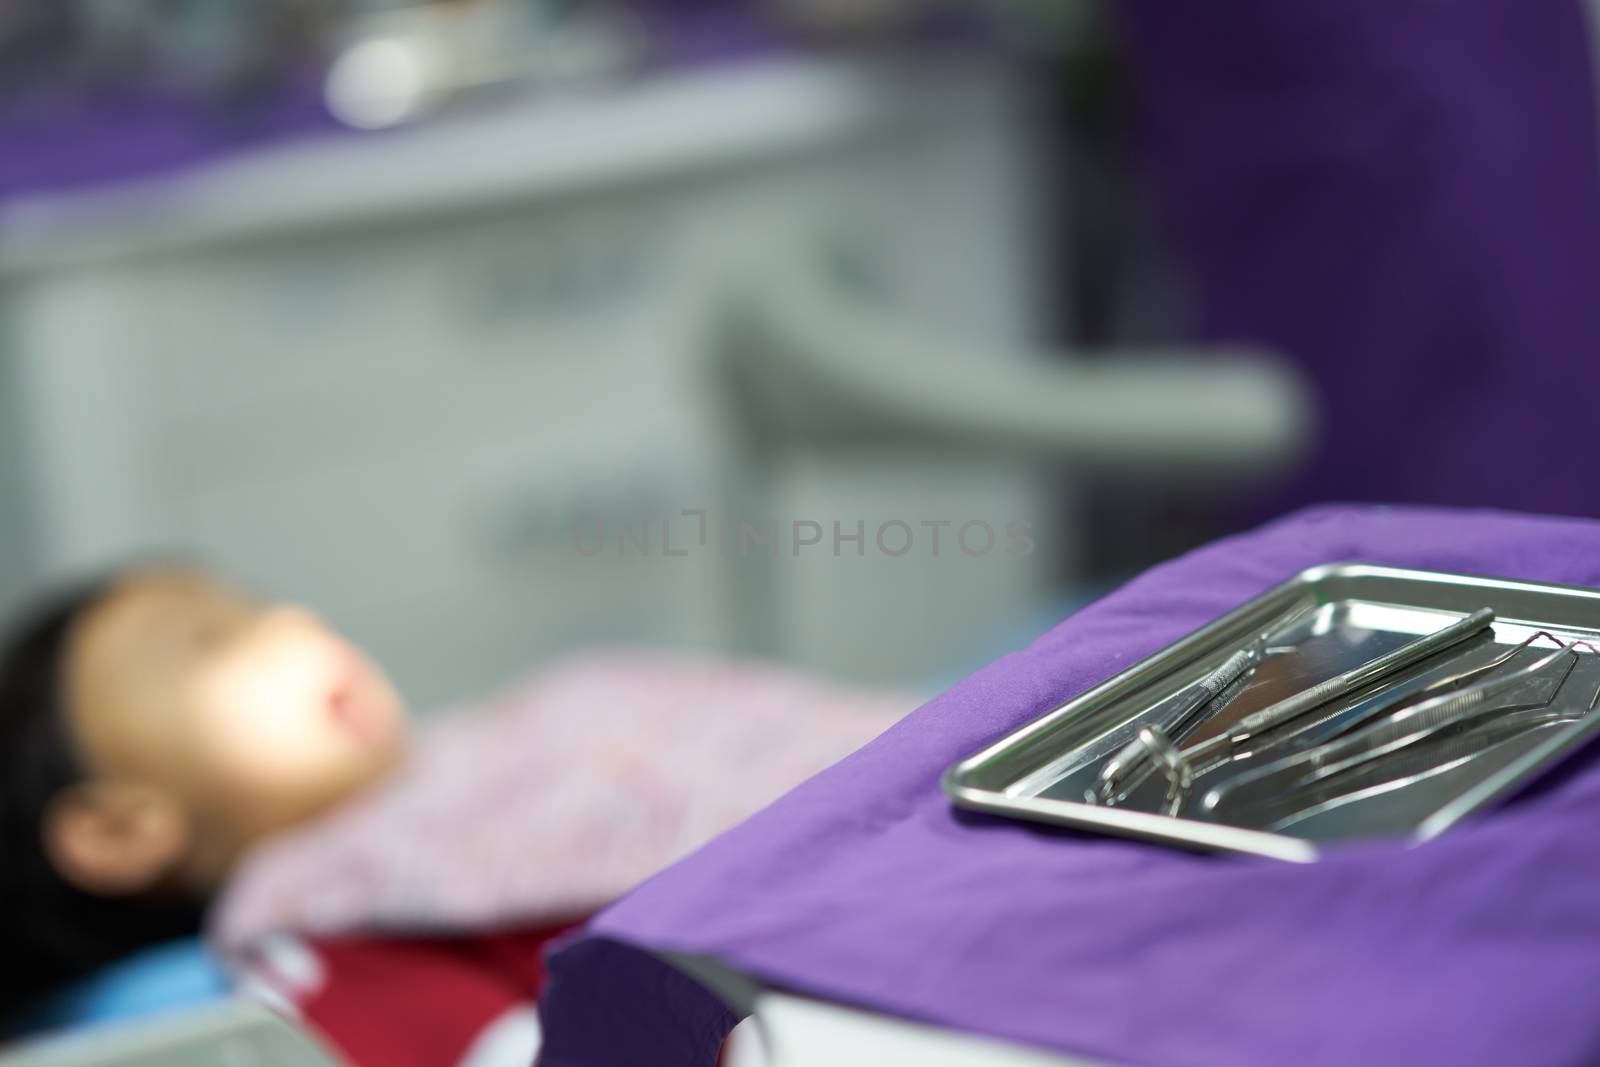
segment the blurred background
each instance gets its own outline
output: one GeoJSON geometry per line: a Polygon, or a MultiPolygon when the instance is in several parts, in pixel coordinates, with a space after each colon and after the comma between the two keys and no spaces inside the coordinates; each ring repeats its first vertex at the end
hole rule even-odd
{"type": "MultiPolygon", "coordinates": [[[[1390,218],[1415,218],[1414,202],[1354,209],[1355,227],[1331,208],[1363,162],[1442,127],[1362,99],[1366,120],[1301,129],[1287,106],[1351,72],[1313,63],[1277,80],[1218,77],[1215,63],[1290,61],[1235,23],[1129,5],[1001,0],[638,0],[7,0],[0,4],[0,611],[9,614],[46,583],[137,557],[192,555],[271,595],[306,601],[375,653],[422,709],[470,697],[562,650],[640,642],[763,655],[849,679],[932,687],[1007,651],[1136,569],[1294,505],[1326,497],[1586,509],[1559,468],[1497,490],[1467,448],[1425,432],[1415,387],[1474,376],[1470,345],[1421,346],[1415,382],[1355,329],[1361,263],[1390,218]],[[1337,181],[1307,174],[1307,160],[1331,162],[1337,181]],[[1296,204],[1321,230],[1295,229],[1296,204]]],[[[1594,153],[1555,137],[1587,190],[1594,153]]],[[[1472,433],[1473,403],[1442,395],[1437,405],[1472,433]]],[[[1381,270],[1372,289],[1406,299],[1381,270]]],[[[1292,36],[1337,43],[1312,23],[1292,36]]]]}

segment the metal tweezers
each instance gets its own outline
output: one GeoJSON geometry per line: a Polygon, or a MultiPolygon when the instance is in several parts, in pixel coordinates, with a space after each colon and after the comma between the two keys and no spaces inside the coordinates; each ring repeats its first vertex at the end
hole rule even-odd
{"type": "MultiPolygon", "coordinates": [[[[1406,669],[1491,627],[1496,614],[1485,607],[1459,620],[1243,718],[1225,732],[1193,746],[1182,749],[1164,724],[1143,725],[1134,741],[1120,751],[1101,769],[1098,793],[1091,791],[1086,800],[1112,805],[1126,798],[1143,778],[1128,784],[1128,767],[1140,765],[1161,771],[1169,783],[1167,807],[1175,811],[1199,776],[1248,754],[1247,745],[1259,746],[1258,737],[1282,727],[1316,709],[1406,669]]],[[[1194,688],[1204,695],[1195,709],[1207,705],[1215,694],[1213,675],[1205,678],[1194,688]]],[[[1238,656],[1249,655],[1259,663],[1264,637],[1222,665],[1228,668],[1238,656]]]]}
{"type": "Polygon", "coordinates": [[[1586,704],[1563,708],[1555,704],[1579,660],[1579,648],[1600,653],[1590,642],[1567,643],[1541,630],[1494,661],[1430,685],[1429,692],[1488,674],[1486,680],[1421,700],[1414,699],[1334,739],[1235,776],[1208,791],[1198,806],[1198,816],[1213,819],[1225,810],[1235,813],[1228,820],[1282,825],[1336,802],[1396,787],[1454,767],[1528,731],[1554,723],[1582,719],[1600,706],[1600,686],[1586,704]],[[1498,702],[1518,687],[1552,670],[1554,684],[1542,699],[1498,702]],[[1556,645],[1558,650],[1499,676],[1492,674],[1543,637],[1556,645]]]}

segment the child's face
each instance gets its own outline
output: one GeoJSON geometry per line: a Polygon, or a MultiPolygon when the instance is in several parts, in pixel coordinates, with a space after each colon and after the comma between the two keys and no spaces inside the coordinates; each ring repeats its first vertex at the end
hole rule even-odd
{"type": "Polygon", "coordinates": [[[260,838],[314,816],[380,778],[397,763],[403,749],[405,716],[401,700],[380,669],[313,615],[297,607],[258,603],[199,573],[153,570],[134,574],[119,583],[77,623],[68,653],[66,687],[71,732],[90,779],[160,792],[187,823],[183,876],[191,884],[215,883],[244,849],[260,838]]]}

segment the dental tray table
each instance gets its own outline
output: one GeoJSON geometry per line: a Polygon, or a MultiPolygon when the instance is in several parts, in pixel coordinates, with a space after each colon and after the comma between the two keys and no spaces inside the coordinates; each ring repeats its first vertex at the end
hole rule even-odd
{"type": "Polygon", "coordinates": [[[1511,795],[1581,746],[1600,728],[1600,590],[1356,564],[1332,564],[1309,569],[947,769],[944,792],[960,808],[1198,849],[1249,853],[1295,861],[1314,861],[1324,843],[1369,836],[1434,837],[1467,816],[1511,795]]]}

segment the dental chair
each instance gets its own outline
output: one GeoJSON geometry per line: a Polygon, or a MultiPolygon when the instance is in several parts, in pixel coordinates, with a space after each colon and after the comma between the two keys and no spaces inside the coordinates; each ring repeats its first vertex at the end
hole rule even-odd
{"type": "MultiPolygon", "coordinates": [[[[921,455],[989,459],[999,464],[1040,463],[1077,472],[1111,473],[1228,487],[1268,477],[1292,464],[1305,450],[1314,424],[1309,394],[1298,373],[1269,354],[1243,349],[1081,353],[997,353],[977,360],[969,346],[892,313],[815,267],[795,263],[746,273],[714,316],[713,369],[741,443],[725,470],[730,500],[768,493],[773,473],[798,455],[827,454],[850,458],[913,448],[921,455]]],[[[0,1057],[0,1067],[130,1067],[269,1063],[286,1067],[322,1067],[335,1062],[305,1031],[245,999],[236,998],[132,1027],[71,1037],[0,1057]]],[[[730,971],[718,979],[747,991],[739,1010],[778,1003],[795,1047],[826,1047],[833,1054],[859,1053],[877,1063],[898,1048],[914,1063],[930,1039],[799,998],[785,999],[730,971]],[[797,1031],[786,1023],[792,1014],[805,1021],[797,1031]]],[[[770,625],[770,591],[746,570],[735,610],[756,647],[770,625]]],[[[997,1063],[1036,1064],[1046,1059],[1027,1050],[983,1052],[997,1063]]]]}
{"type": "Polygon", "coordinates": [[[338,1067],[338,1061],[303,1029],[279,1017],[260,1004],[241,998],[130,1026],[91,1030],[0,1053],[2,1067],[338,1067]]]}

